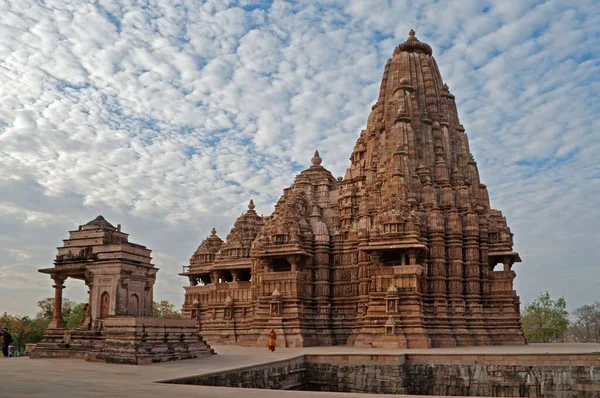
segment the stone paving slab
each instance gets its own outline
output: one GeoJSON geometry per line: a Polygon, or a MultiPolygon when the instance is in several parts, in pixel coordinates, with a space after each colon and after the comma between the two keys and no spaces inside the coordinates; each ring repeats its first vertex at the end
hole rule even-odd
{"type": "Polygon", "coordinates": [[[249,398],[256,397],[307,397],[372,398],[377,395],[365,394],[246,389],[155,383],[158,381],[179,378],[291,358],[304,354],[396,354],[408,353],[431,354],[458,354],[499,355],[559,353],[585,353],[600,352],[600,344],[532,344],[528,346],[468,347],[443,349],[411,350],[360,349],[345,346],[298,348],[278,348],[275,353],[269,353],[266,348],[225,346],[215,346],[216,356],[166,363],[146,365],[120,365],[86,362],[82,360],[54,359],[0,358],[0,372],[2,378],[0,385],[0,397],[146,397],[241,397],[249,398]]]}

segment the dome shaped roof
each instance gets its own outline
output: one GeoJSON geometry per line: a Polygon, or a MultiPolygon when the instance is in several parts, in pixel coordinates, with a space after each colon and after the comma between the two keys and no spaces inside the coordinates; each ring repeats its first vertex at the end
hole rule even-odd
{"type": "Polygon", "coordinates": [[[203,240],[194,253],[190,259],[190,265],[213,262],[214,256],[219,250],[224,243],[222,239],[218,236],[215,228],[213,228],[209,237],[203,240]]]}
{"type": "Polygon", "coordinates": [[[432,48],[428,44],[421,42],[417,39],[415,35],[415,31],[411,29],[409,33],[409,38],[404,42],[399,45],[395,48],[394,55],[402,52],[413,52],[422,53],[426,54],[430,56],[432,55],[432,48]]]}
{"type": "Polygon", "coordinates": [[[235,222],[230,232],[226,238],[226,242],[220,247],[220,251],[217,255],[217,259],[249,257],[252,244],[258,234],[264,223],[263,218],[256,213],[253,200],[250,200],[247,211],[240,216],[235,222]]]}

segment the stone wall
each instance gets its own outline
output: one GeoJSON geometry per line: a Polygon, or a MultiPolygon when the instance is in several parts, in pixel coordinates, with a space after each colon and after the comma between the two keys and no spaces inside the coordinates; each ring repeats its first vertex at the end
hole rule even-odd
{"type": "Polygon", "coordinates": [[[195,322],[187,319],[172,319],[148,317],[115,317],[105,319],[103,326],[104,345],[96,359],[111,363],[134,364],[142,364],[195,358],[214,354],[213,350],[206,344],[198,333],[195,322]]]}
{"type": "Polygon", "coordinates": [[[600,397],[600,354],[500,355],[441,355],[437,354],[377,355],[306,355],[287,360],[165,382],[170,383],[249,388],[288,389],[316,391],[454,396],[528,397],[536,396],[563,398],[588,397],[600,397]]]}
{"type": "Polygon", "coordinates": [[[47,329],[42,340],[31,353],[30,358],[77,358],[93,361],[103,361],[108,363],[131,364],[142,364],[195,358],[214,354],[214,350],[203,339],[199,334],[194,320],[186,319],[172,319],[148,317],[109,317],[101,321],[101,328],[96,330],[66,329],[47,329]]]}
{"type": "Polygon", "coordinates": [[[186,384],[227,387],[269,389],[290,390],[302,389],[305,381],[305,360],[303,355],[292,359],[279,361],[261,365],[240,368],[228,371],[211,373],[203,375],[165,381],[166,383],[179,384],[186,384]]]}
{"type": "Polygon", "coordinates": [[[312,391],[325,391],[359,393],[402,394],[406,394],[407,386],[405,360],[403,356],[393,355],[331,355],[327,356],[317,355],[305,355],[306,376],[304,389],[312,391]]]}
{"type": "Polygon", "coordinates": [[[494,355],[410,355],[406,357],[407,365],[407,377],[410,381],[408,393],[418,395],[450,395],[505,397],[509,396],[520,397],[595,397],[600,397],[600,354],[494,355]]]}

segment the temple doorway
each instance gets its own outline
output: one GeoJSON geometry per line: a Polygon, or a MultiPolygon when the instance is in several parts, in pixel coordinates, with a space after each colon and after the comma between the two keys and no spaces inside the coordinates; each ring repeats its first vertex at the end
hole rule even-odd
{"type": "Polygon", "coordinates": [[[108,292],[103,292],[101,296],[100,303],[101,308],[100,309],[100,314],[99,318],[103,319],[107,317],[108,317],[110,300],[108,292]]]}
{"type": "Polygon", "coordinates": [[[139,315],[139,299],[137,295],[133,293],[130,297],[129,304],[129,309],[130,315],[137,316],[139,315]]]}

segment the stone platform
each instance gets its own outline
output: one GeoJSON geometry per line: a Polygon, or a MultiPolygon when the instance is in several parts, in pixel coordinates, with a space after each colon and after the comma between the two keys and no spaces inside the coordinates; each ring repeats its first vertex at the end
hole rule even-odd
{"type": "MultiPolygon", "coordinates": [[[[400,355],[405,354],[425,357],[434,362],[444,358],[465,361],[481,361],[484,357],[493,358],[500,363],[517,365],[522,358],[527,357],[543,362],[544,358],[563,358],[566,365],[582,360],[595,360],[600,363],[600,344],[533,344],[526,346],[470,347],[420,350],[416,349],[402,350],[364,349],[342,346],[302,348],[282,348],[271,354],[265,348],[253,348],[229,346],[216,346],[215,350],[219,355],[182,361],[138,366],[106,364],[64,359],[41,359],[13,358],[0,360],[0,369],[3,379],[0,397],[98,397],[102,396],[123,397],[162,397],[166,396],[191,397],[282,397],[307,397],[372,398],[377,395],[321,392],[267,390],[168,384],[156,382],[200,375],[294,358],[303,355],[400,355]]],[[[597,392],[590,391],[587,396],[598,396],[597,392]]]]}
{"type": "Polygon", "coordinates": [[[84,359],[90,361],[100,361],[112,363],[139,365],[151,363],[197,358],[215,354],[209,344],[199,335],[195,321],[190,319],[171,319],[151,317],[110,317],[103,321],[103,326],[101,330],[64,329],[52,328],[47,329],[43,339],[30,354],[31,358],[45,358],[84,359]]]}

